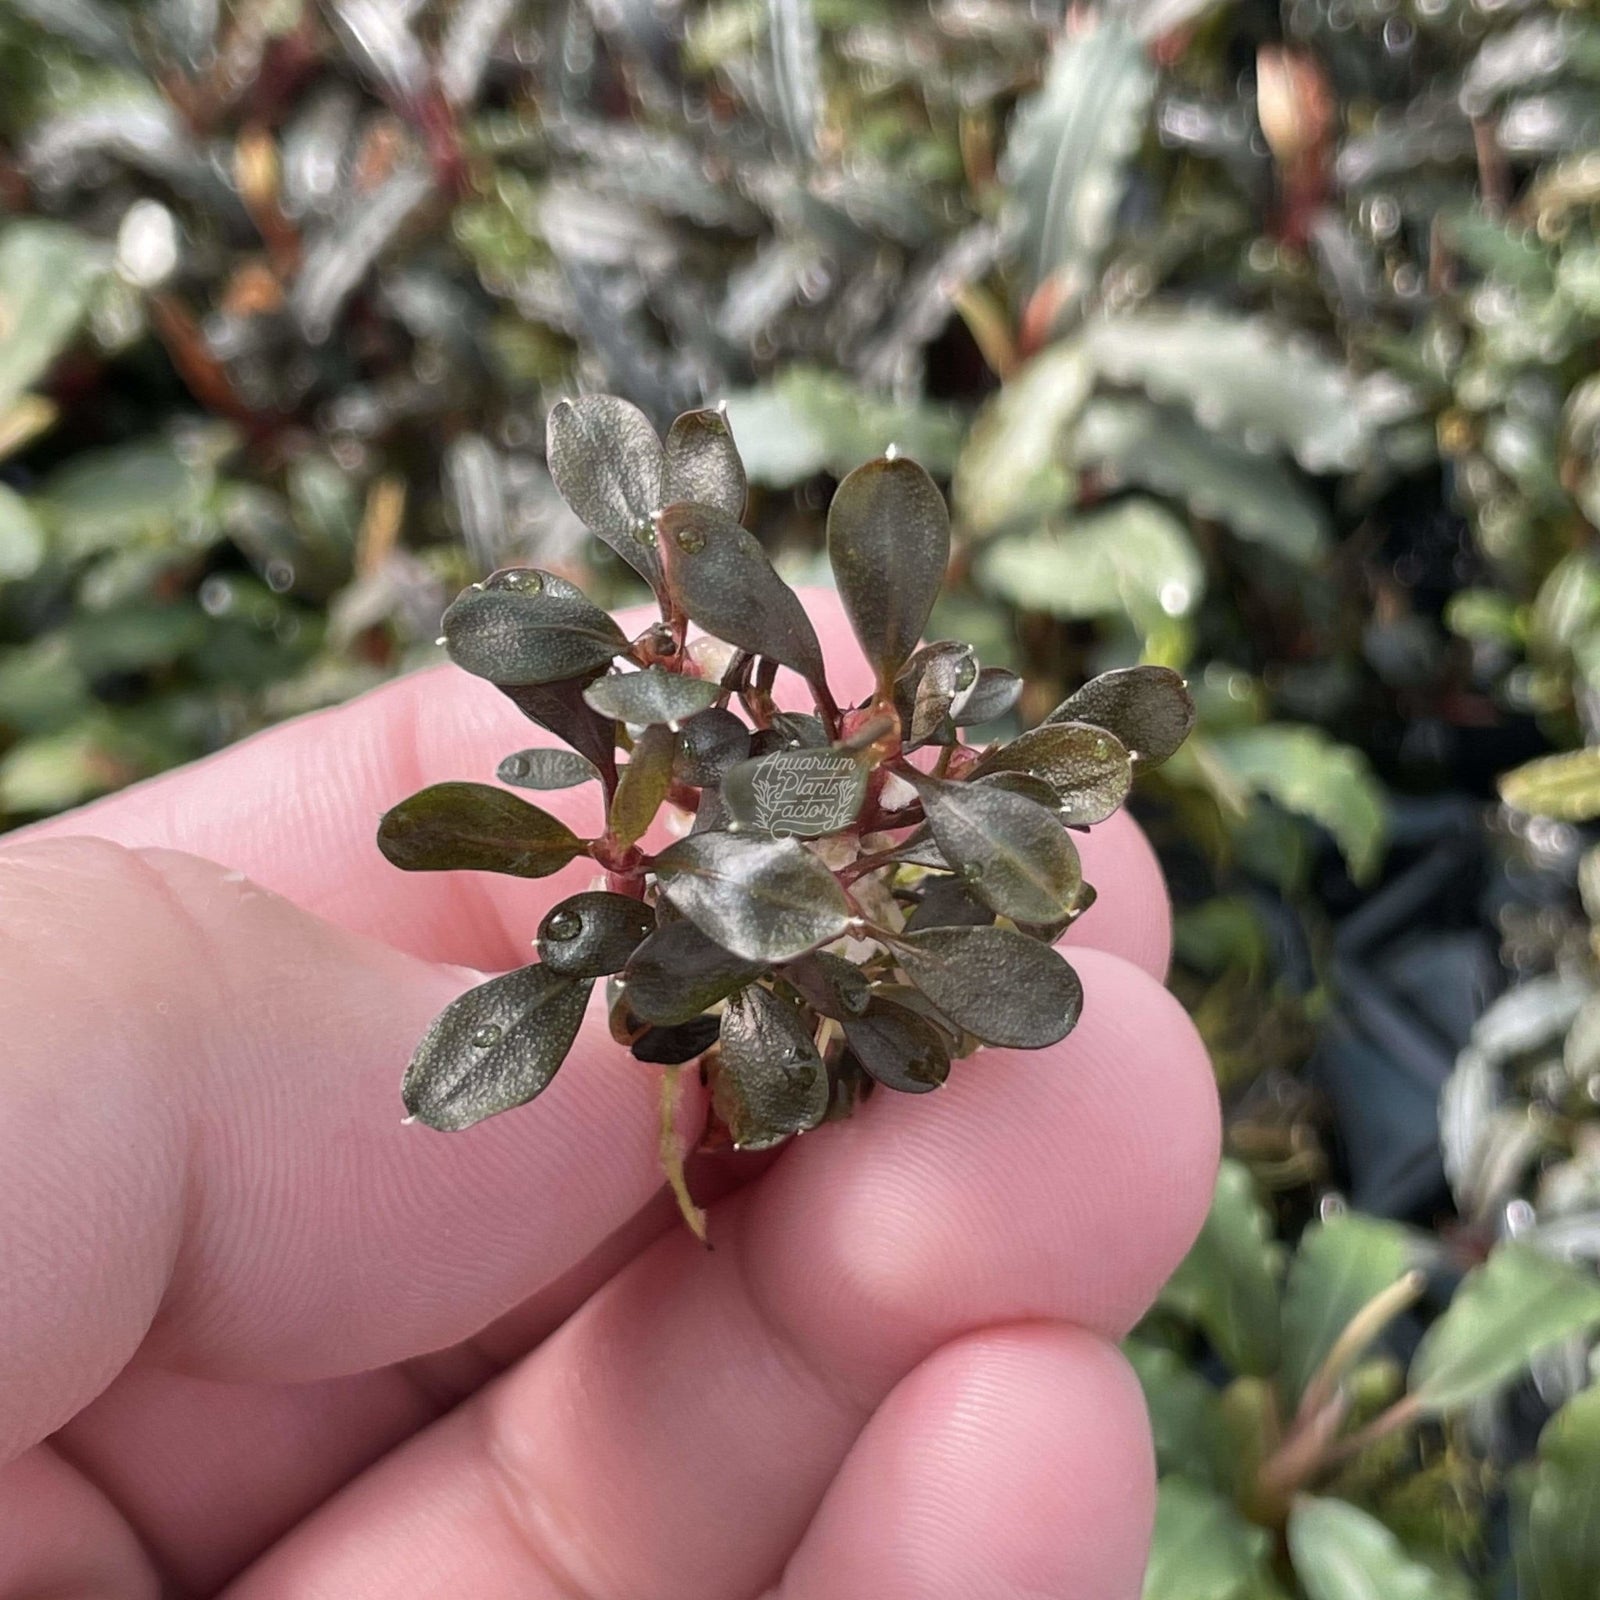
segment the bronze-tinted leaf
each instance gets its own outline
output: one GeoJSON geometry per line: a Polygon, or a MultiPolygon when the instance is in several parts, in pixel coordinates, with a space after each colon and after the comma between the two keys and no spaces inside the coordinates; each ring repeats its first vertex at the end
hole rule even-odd
{"type": "Polygon", "coordinates": [[[596,978],[620,971],[638,946],[657,926],[653,909],[638,898],[607,891],[586,891],[567,898],[547,913],[538,928],[537,946],[542,964],[551,971],[578,978],[596,978]]]}
{"type": "Polygon", "coordinates": [[[560,869],[582,851],[583,843],[563,822],[498,787],[466,782],[446,782],[419,791],[390,810],[379,825],[378,845],[390,863],[409,871],[482,870],[532,878],[545,876],[560,869]]]}
{"type": "Polygon", "coordinates": [[[594,674],[544,685],[501,686],[501,691],[525,716],[554,734],[595,766],[608,788],[615,783],[615,756],[616,722],[593,711],[583,699],[583,691],[594,674]]]}
{"type": "Polygon", "coordinates": [[[828,552],[839,592],[856,634],[882,685],[887,685],[916,648],[941,587],[949,555],[950,529],[947,505],[934,482],[920,466],[906,458],[886,457],[864,463],[842,480],[831,502],[827,522],[828,552]]]}
{"type": "Polygon", "coordinates": [[[1082,989],[1076,973],[1056,951],[1012,929],[996,928],[933,928],[894,936],[890,947],[907,976],[951,1023],[989,1044],[1019,1048],[1040,1048],[1061,1039],[1075,1026],[1082,1008],[1082,989]]]}
{"type": "Polygon", "coordinates": [[[862,970],[851,961],[826,951],[816,951],[784,966],[783,975],[818,1014],[839,1020],[862,1013],[871,1000],[871,984],[862,970]]]}
{"type": "MultiPolygon", "coordinates": [[[[517,587],[469,588],[445,611],[442,625],[447,652],[459,667],[500,686],[540,685],[578,676],[603,668],[629,645],[625,635],[607,613],[583,596],[556,595],[547,588],[531,589],[526,583],[517,587]]],[[[529,579],[544,575],[529,571],[529,579]]]]}
{"type": "Polygon", "coordinates": [[[1073,722],[1097,726],[1114,733],[1140,766],[1159,766],[1179,748],[1194,726],[1196,709],[1183,678],[1171,669],[1150,664],[1110,671],[1091,679],[1046,717],[1045,724],[1073,722]]]}
{"type": "Polygon", "coordinates": [[[719,784],[729,768],[748,757],[750,749],[750,729],[728,709],[714,707],[691,717],[682,724],[673,775],[677,781],[699,788],[719,784]]]}
{"type": "Polygon", "coordinates": [[[998,912],[1023,922],[1040,923],[1070,914],[1082,877],[1077,849],[1054,813],[1023,796],[980,783],[947,782],[909,771],[905,774],[917,791],[939,847],[973,895],[998,912]]]}
{"type": "Polygon", "coordinates": [[[486,982],[456,999],[433,1023],[418,1046],[402,1083],[402,1099],[408,1114],[441,1131],[456,1131],[531,1100],[547,1086],[569,1051],[583,1018],[591,985],[534,964],[486,982]]]}
{"type": "Polygon", "coordinates": [[[978,683],[980,673],[976,656],[969,645],[946,641],[923,647],[912,655],[893,682],[893,698],[901,723],[905,748],[916,748],[940,736],[940,742],[950,742],[952,719],[964,705],[978,683]]]}
{"type": "Polygon", "coordinates": [[[719,1054],[712,1082],[713,1108],[728,1128],[737,1149],[764,1149],[820,1123],[829,1107],[829,1079],[809,1030],[796,1007],[756,984],[732,995],[722,1015],[719,1054]]]}
{"type": "Polygon", "coordinates": [[[724,412],[716,408],[683,413],[672,425],[666,441],[662,504],[693,502],[714,506],[737,520],[743,513],[747,493],[746,474],[724,412]]]}
{"type": "Polygon", "coordinates": [[[673,673],[654,665],[641,671],[610,674],[595,680],[584,692],[585,702],[602,714],[631,724],[678,724],[713,705],[723,692],[715,681],[673,673]]]}
{"type": "Polygon", "coordinates": [[[666,1026],[650,1026],[631,1042],[630,1049],[635,1058],[643,1062],[662,1065],[680,1065],[705,1053],[717,1039],[720,1029],[720,1018],[716,1016],[697,1016],[683,1023],[666,1026]]]}
{"type": "Polygon", "coordinates": [[[1062,799],[1061,818],[1068,825],[1083,826],[1101,821],[1119,809],[1132,784],[1132,760],[1124,746],[1109,731],[1083,723],[1064,722],[1041,726],[992,751],[971,772],[974,777],[1002,771],[1020,771],[1047,781],[1062,799]]]}
{"type": "Polygon", "coordinates": [[[972,894],[961,876],[937,873],[924,880],[920,899],[906,922],[906,931],[915,931],[929,927],[988,926],[994,924],[995,912],[972,894]]]}
{"type": "Polygon", "coordinates": [[[1054,787],[1043,779],[1023,771],[1000,770],[968,780],[978,786],[999,788],[1032,800],[1062,820],[1062,801],[1054,787]]]}
{"type": "Polygon", "coordinates": [[[748,982],[766,968],[766,963],[737,957],[707,937],[688,919],[663,923],[638,946],[624,968],[621,987],[628,1006],[641,1020],[662,1025],[685,1023],[748,982]]]}
{"type": "Polygon", "coordinates": [[[676,736],[666,727],[652,724],[636,743],[628,763],[622,769],[609,811],[609,828],[614,838],[623,846],[632,845],[645,833],[665,800],[671,785],[676,736]]]}
{"type": "Polygon", "coordinates": [[[670,902],[711,938],[738,956],[770,962],[789,960],[844,933],[852,913],[841,889],[825,864],[793,839],[752,838],[726,833],[704,833],[683,838],[656,858],[655,871],[670,902]]]}
{"type": "Polygon", "coordinates": [[[761,545],[726,512],[713,506],[689,502],[669,506],[656,520],[671,593],[686,615],[716,638],[787,665],[814,684],[823,681],[824,667],[818,639],[797,595],[777,574],[761,545]]]}
{"type": "Polygon", "coordinates": [[[521,788],[544,791],[568,788],[598,779],[599,771],[589,760],[573,751],[547,747],[534,747],[507,756],[499,764],[496,775],[500,782],[521,788]]]}
{"type": "Polygon", "coordinates": [[[613,396],[591,395],[557,403],[548,416],[546,450],[547,464],[558,490],[582,522],[653,586],[660,587],[661,567],[652,520],[660,506],[665,455],[660,441],[648,418],[630,403],[613,396]]]}
{"type": "Polygon", "coordinates": [[[946,1044],[937,1029],[910,1009],[876,997],[863,1015],[845,1017],[841,1022],[849,1049],[874,1081],[890,1089],[907,1093],[925,1093],[946,1082],[951,1064],[946,1044]]]}
{"type": "Polygon", "coordinates": [[[982,667],[973,688],[959,708],[952,714],[957,727],[978,726],[995,721],[1007,715],[1015,708],[1024,687],[1024,680],[1006,669],[997,667],[982,667]]]}
{"type": "Polygon", "coordinates": [[[859,814],[867,787],[868,769],[860,758],[838,749],[783,748],[736,765],[723,777],[722,796],[732,819],[742,827],[768,834],[815,838],[847,829],[859,814]]]}

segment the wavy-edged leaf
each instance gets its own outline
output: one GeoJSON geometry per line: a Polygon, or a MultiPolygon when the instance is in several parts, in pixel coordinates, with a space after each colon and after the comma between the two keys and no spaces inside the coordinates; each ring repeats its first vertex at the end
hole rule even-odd
{"type": "Polygon", "coordinates": [[[670,790],[677,737],[664,725],[649,726],[636,743],[627,764],[622,768],[609,810],[608,821],[610,832],[619,845],[630,846],[642,837],[658,813],[670,790]]]}
{"type": "Polygon", "coordinates": [[[627,637],[608,614],[583,596],[553,592],[546,574],[528,568],[517,583],[469,588],[445,611],[442,626],[447,652],[456,665],[501,687],[543,685],[601,670],[628,647],[627,637]]]}
{"type": "Polygon", "coordinates": [[[942,494],[924,469],[906,457],[883,457],[864,464],[848,475],[835,492],[827,517],[828,554],[840,596],[853,628],[882,685],[887,685],[915,650],[942,586],[950,548],[949,516],[942,494]]]}
{"type": "Polygon", "coordinates": [[[1570,1399],[1542,1430],[1528,1492],[1526,1518],[1513,1526],[1519,1570],[1527,1576],[1520,1600],[1587,1600],[1600,1593],[1600,1387],[1589,1387],[1570,1399]]]}
{"type": "Polygon", "coordinates": [[[916,790],[942,854],[959,873],[969,891],[993,910],[1021,922],[1044,923],[1070,915],[1083,879],[1077,849],[1056,815],[1028,798],[994,786],[939,780],[909,771],[906,776],[916,790]]]}
{"type": "Polygon", "coordinates": [[[675,420],[667,436],[661,498],[663,505],[691,502],[715,506],[737,521],[742,515],[747,495],[746,474],[724,409],[703,409],[684,413],[675,420]]]}
{"type": "Polygon", "coordinates": [[[1139,387],[1158,400],[1182,404],[1206,427],[1218,429],[1243,444],[1284,447],[1310,472],[1352,471],[1366,456],[1373,442],[1349,372],[1262,319],[1203,309],[1155,306],[1094,322],[1085,330],[1086,347],[1098,371],[1115,383],[1139,387]]]}
{"type": "Polygon", "coordinates": [[[1495,1392],[1523,1371],[1537,1353],[1562,1340],[1600,1328],[1600,1286],[1591,1271],[1548,1257],[1531,1246],[1510,1241],[1497,1247],[1484,1264],[1467,1275],[1444,1313],[1431,1325],[1413,1357],[1407,1382],[1412,1399],[1433,1413],[1450,1409],[1495,1392]]]}
{"type": "Polygon", "coordinates": [[[952,710],[952,719],[958,727],[981,726],[1007,716],[1016,706],[1024,689],[1024,679],[1007,669],[992,666],[980,668],[977,680],[959,707],[952,710]]]}
{"type": "Polygon", "coordinates": [[[1084,995],[1076,972],[1057,952],[1011,929],[991,928],[932,928],[892,936],[891,951],[909,979],[949,1022],[989,1044],[1027,1049],[1041,1048],[1065,1037],[1077,1023],[1084,995]]]}
{"type": "Polygon", "coordinates": [[[722,794],[729,814],[737,825],[767,834],[812,838],[843,831],[855,821],[865,796],[869,772],[861,759],[847,751],[828,748],[781,748],[731,767],[722,781],[722,794]]]}
{"type": "Polygon", "coordinates": [[[971,772],[972,778],[1007,771],[1026,773],[1049,784],[1061,799],[1060,820],[1071,826],[1088,826],[1103,820],[1117,810],[1131,789],[1133,764],[1130,755],[1114,734],[1091,724],[1060,722],[1034,728],[987,754],[971,772]]]}
{"type": "Polygon", "coordinates": [[[706,833],[682,839],[655,858],[655,871],[670,902],[712,939],[737,956],[771,962],[789,960],[844,933],[852,913],[841,889],[824,863],[792,839],[749,838],[726,833],[706,833]]]}
{"type": "Polygon", "coordinates": [[[546,747],[534,747],[507,755],[499,764],[496,775],[501,783],[525,789],[544,791],[566,789],[599,779],[599,770],[586,758],[573,751],[546,747]]]}
{"type": "Polygon", "coordinates": [[[715,681],[666,671],[656,665],[636,672],[608,674],[593,681],[584,691],[585,702],[600,714],[634,725],[677,725],[711,707],[723,692],[715,681]]]}
{"type": "Polygon", "coordinates": [[[497,787],[469,782],[446,782],[423,789],[392,808],[381,821],[377,837],[380,850],[391,863],[407,871],[481,870],[532,878],[543,877],[560,869],[581,852],[584,843],[560,820],[497,787]]]}
{"type": "Polygon", "coordinates": [[[609,395],[588,395],[558,402],[547,418],[546,454],[549,470],[561,495],[584,524],[653,586],[659,588],[662,571],[652,519],[660,508],[665,456],[663,446],[648,418],[628,401],[609,395]]]}
{"type": "Polygon", "coordinates": [[[858,1062],[874,1081],[896,1092],[921,1094],[941,1086],[946,1080],[950,1069],[949,1049],[937,1028],[909,1008],[881,998],[873,998],[863,1014],[847,1014],[841,1021],[847,1044],[858,1062]]]}
{"type": "Polygon", "coordinates": [[[634,897],[607,891],[586,891],[565,899],[544,916],[537,931],[537,946],[542,964],[553,972],[577,978],[598,978],[621,970],[643,940],[656,929],[654,909],[634,897]]]}
{"type": "Polygon", "coordinates": [[[86,312],[93,287],[109,265],[108,255],[76,229],[52,221],[28,219],[9,222],[0,234],[0,411],[8,407],[45,373],[76,332],[86,312]]]}
{"type": "Polygon", "coordinates": [[[1330,548],[1331,532],[1327,512],[1303,481],[1278,458],[1253,451],[1207,430],[1183,412],[1128,397],[1097,398],[1086,407],[1070,440],[1070,459],[1075,465],[1097,467],[1121,484],[1134,485],[1181,501],[1195,516],[1227,524],[1239,537],[1268,547],[1290,561],[1310,565],[1330,548]]]}
{"type": "Polygon", "coordinates": [[[713,1107],[729,1129],[736,1149],[766,1149],[821,1122],[829,1105],[829,1079],[809,1029],[796,1007],[757,984],[731,995],[723,1012],[719,1037],[721,1046],[712,1080],[713,1107]]]}
{"type": "Polygon", "coordinates": [[[823,681],[823,656],[814,629],[797,595],[778,575],[758,541],[721,509],[691,502],[672,505],[660,514],[657,525],[671,592],[690,619],[721,640],[791,667],[811,683],[823,681]]]}
{"type": "Polygon", "coordinates": [[[699,788],[720,784],[728,770],[749,757],[751,730],[731,711],[715,706],[686,720],[681,727],[674,776],[680,782],[699,788]]]}
{"type": "Polygon", "coordinates": [[[665,1026],[686,1023],[765,971],[766,961],[739,957],[711,940],[690,920],[661,923],[635,950],[623,971],[622,987],[630,1007],[643,1020],[665,1026]]]}
{"type": "Polygon", "coordinates": [[[401,1094],[407,1112],[430,1127],[454,1132],[531,1100],[548,1085],[570,1049],[583,1018],[591,985],[534,964],[491,980],[467,992],[446,1008],[425,1033],[405,1074],[401,1094]]]}
{"type": "Polygon", "coordinates": [[[1175,753],[1193,729],[1197,710],[1183,678],[1168,667],[1142,665],[1104,672],[1084,684],[1044,718],[1044,725],[1068,722],[1084,723],[1105,729],[1116,736],[1139,767],[1157,767],[1175,753]]]}
{"type": "Polygon", "coordinates": [[[1455,1600],[1459,1590],[1428,1567],[1410,1557],[1393,1533],[1374,1517],[1344,1499],[1301,1497],[1293,1503],[1286,1536],[1293,1566],[1309,1600],[1455,1600]]]}

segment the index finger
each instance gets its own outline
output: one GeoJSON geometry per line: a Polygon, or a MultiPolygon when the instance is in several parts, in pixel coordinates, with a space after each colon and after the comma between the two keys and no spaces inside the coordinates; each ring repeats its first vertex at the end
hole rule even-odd
{"type": "MultiPolygon", "coordinates": [[[[450,666],[416,672],[337,708],[309,715],[257,735],[225,752],[29,830],[25,837],[83,833],[132,847],[167,847],[218,861],[327,920],[428,960],[499,970],[524,963],[538,919],[555,901],[588,885],[597,869],[585,858],[538,882],[471,872],[414,875],[399,872],[380,856],[373,838],[382,813],[418,788],[447,780],[489,781],[501,757],[520,748],[558,743],[489,684],[450,666]]],[[[1170,916],[1160,868],[1138,827],[1121,812],[1079,840],[1085,873],[1101,897],[1066,940],[1111,951],[1161,977],[1170,953],[1170,916]]],[[[834,592],[807,589],[801,594],[823,646],[836,699],[847,705],[871,691],[872,678],[834,592]]],[[[583,836],[593,836],[602,824],[600,791],[590,785],[538,796],[538,803],[583,836]]],[[[654,613],[638,607],[618,615],[625,632],[641,631],[654,613]]]]}

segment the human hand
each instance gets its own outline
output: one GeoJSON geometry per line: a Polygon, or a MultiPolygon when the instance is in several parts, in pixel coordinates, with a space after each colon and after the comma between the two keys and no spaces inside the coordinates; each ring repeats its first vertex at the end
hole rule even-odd
{"type": "MultiPolygon", "coordinates": [[[[579,1044],[539,1103],[458,1135],[400,1126],[399,1074],[425,1024],[482,970],[523,964],[541,912],[587,881],[582,863],[539,883],[469,874],[408,878],[383,862],[372,841],[379,814],[423,782],[488,776],[500,756],[541,736],[490,686],[449,669],[421,674],[0,844],[0,1463],[0,1599],[226,1594],[256,1600],[673,1600],[1136,1599],[1153,1506],[1149,1438],[1137,1385],[1114,1348],[1189,1244],[1209,1199],[1218,1136],[1211,1074],[1190,1023],[1160,984],[1170,938],[1165,894],[1149,846],[1121,814],[1080,841],[1099,902],[1067,935],[1087,996],[1077,1031],[1046,1052],[983,1051],[933,1096],[876,1095],[852,1117],[761,1158],[718,1162],[697,1181],[718,1187],[707,1253],[678,1221],[657,1167],[658,1074],[610,1042],[597,1000],[579,1044]]],[[[830,657],[870,682],[832,600],[807,599],[830,657]]],[[[540,797],[569,821],[592,820],[592,792],[540,797]]]]}

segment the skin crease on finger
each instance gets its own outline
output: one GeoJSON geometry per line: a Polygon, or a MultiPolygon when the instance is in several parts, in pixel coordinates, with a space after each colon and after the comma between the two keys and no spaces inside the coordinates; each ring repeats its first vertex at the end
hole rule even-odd
{"type": "MultiPolygon", "coordinates": [[[[572,1274],[567,1311],[594,1285],[577,1270],[586,1251],[628,1224],[657,1190],[652,1079],[618,1067],[609,1043],[569,1066],[538,1108],[456,1137],[410,1139],[402,1159],[370,1158],[400,1133],[371,1108],[391,1108],[397,1067],[430,1014],[468,979],[308,920],[239,877],[246,870],[356,931],[436,956],[521,960],[541,909],[572,884],[495,882],[487,898],[472,877],[405,879],[376,858],[370,835],[375,810],[424,781],[491,774],[500,754],[530,741],[530,730],[488,686],[455,674],[420,674],[349,707],[263,735],[238,750],[41,831],[95,830],[136,845],[179,843],[222,858],[230,873],[163,852],[127,860],[99,845],[11,845],[13,851],[66,849],[78,860],[52,859],[47,893],[18,907],[14,878],[0,877],[1,908],[32,937],[60,920],[78,990],[52,1010],[54,1059],[86,1060],[112,1080],[81,1085],[96,1114],[86,1121],[53,1101],[59,1074],[40,1069],[36,1106],[73,1122],[54,1182],[80,1204],[68,1252],[88,1257],[134,1215],[151,1237],[110,1264],[120,1325],[68,1312],[37,1362],[81,1402],[114,1373],[148,1316],[159,1335],[140,1357],[149,1381],[160,1368],[304,1379],[367,1364],[348,1331],[372,1328],[371,1360],[437,1346],[452,1320],[462,1333],[572,1274]],[[337,1058],[335,1136],[306,1138],[290,1116],[298,1070],[337,1058]],[[430,1269],[429,1231],[442,1241],[468,1227],[480,1236],[487,1271],[469,1290],[430,1269]],[[236,902],[255,950],[242,982],[204,929],[196,947],[192,896],[235,935],[236,902]],[[129,928],[108,923],[103,888],[127,871],[167,918],[143,904],[129,928]],[[165,1171],[191,1172],[194,1140],[207,1147],[215,1180],[190,1183],[179,1198],[136,1187],[165,1171]],[[224,984],[229,1015],[203,1023],[190,1010],[198,973],[224,984]],[[155,1093],[119,1066],[149,1055],[180,1076],[155,1093]],[[77,1175],[127,1169],[128,1185],[111,1195],[77,1175]],[[339,1331],[338,1356],[305,1341],[310,1327],[339,1331]],[[263,949],[280,988],[255,979],[263,949]],[[219,1089],[215,1063],[232,1058],[230,1090],[219,1089]],[[577,1225],[548,1218],[550,1194],[577,1225]],[[106,945],[72,949],[93,926],[106,945]],[[266,1056],[258,1043],[290,1015],[266,1056]],[[95,1043],[74,1043],[73,1016],[95,1043]]],[[[1159,973],[1166,962],[1167,921],[1159,874],[1138,829],[1120,819],[1084,840],[1085,863],[1104,897],[1075,932],[1159,973]]],[[[225,1520],[232,1502],[275,1502],[280,1485],[251,1483],[256,1456],[275,1462],[272,1402],[237,1411],[268,1448],[238,1450],[238,1475],[174,1490],[195,1520],[225,1520]]],[[[403,1385],[374,1399],[367,1447],[356,1442],[284,1505],[303,1509],[418,1419],[416,1395],[403,1385]]],[[[0,1425],[25,1440],[60,1397],[50,1383],[20,1382],[12,1395],[0,1370],[0,1425]]],[[[1181,1250],[1206,1184],[1193,1162],[1150,1202],[1180,1222],[1168,1251],[1181,1250]]],[[[50,989],[23,963],[11,990],[29,1018],[50,989]]],[[[138,1402],[104,1409],[136,1451],[138,1402]]],[[[75,1447],[93,1457],[93,1430],[76,1429],[75,1447]]],[[[553,1303],[532,1319],[545,1327],[565,1313],[553,1303]]],[[[12,1216],[0,1173],[0,1216],[12,1216]]],[[[223,1549],[208,1570],[228,1570],[223,1549]]]]}

